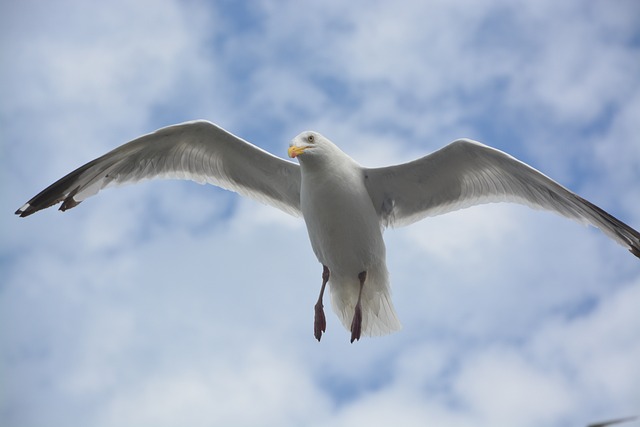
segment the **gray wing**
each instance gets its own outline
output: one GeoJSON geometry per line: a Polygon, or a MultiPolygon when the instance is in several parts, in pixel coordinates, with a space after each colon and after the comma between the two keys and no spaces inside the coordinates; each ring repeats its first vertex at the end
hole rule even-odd
{"type": "Polygon", "coordinates": [[[201,183],[209,183],[241,194],[273,206],[295,216],[300,216],[300,170],[297,164],[277,157],[235,136],[210,122],[194,121],[164,128],[131,141],[82,166],[51,185],[30,200],[14,213],[24,217],[62,201],[61,211],[71,208],[109,185],[130,183],[153,178],[171,178],[191,180],[201,183]]]}
{"type": "Polygon", "coordinates": [[[600,229],[608,236],[629,249],[635,255],[640,257],[640,233],[591,203],[575,194],[531,167],[505,153],[471,140],[458,140],[431,154],[406,164],[381,168],[365,169],[365,178],[368,191],[383,225],[388,226],[400,226],[409,224],[428,216],[433,216],[479,204],[504,201],[520,203],[534,208],[549,210],[581,222],[590,224],[600,229]]]}

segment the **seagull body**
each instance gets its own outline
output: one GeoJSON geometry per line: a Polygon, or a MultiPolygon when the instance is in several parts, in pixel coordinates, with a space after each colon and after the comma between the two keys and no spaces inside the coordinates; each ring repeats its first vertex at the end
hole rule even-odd
{"type": "Polygon", "coordinates": [[[358,340],[361,335],[381,335],[398,330],[400,326],[391,300],[386,260],[386,252],[382,233],[385,227],[407,225],[424,218],[483,203],[506,201],[552,211],[580,222],[593,225],[640,258],[640,233],[536,170],[503,152],[467,139],[458,140],[429,155],[404,164],[379,168],[368,168],[361,166],[318,132],[303,132],[291,141],[288,152],[299,164],[277,157],[206,121],[195,121],[167,127],[133,140],[82,166],[49,186],[16,211],[21,218],[61,202],[60,210],[70,209],[109,185],[131,183],[150,178],[175,178],[213,184],[273,206],[305,220],[312,248],[323,269],[323,282],[315,311],[314,334],[319,341],[326,326],[322,302],[325,285],[329,285],[333,309],[345,327],[351,331],[351,341],[358,340]]]}
{"type": "MultiPolygon", "coordinates": [[[[300,159],[301,177],[300,201],[302,214],[306,224],[312,248],[318,260],[329,269],[331,280],[331,299],[334,310],[345,327],[350,329],[360,292],[359,273],[366,272],[366,285],[362,290],[361,307],[363,311],[362,330],[369,335],[382,335],[401,328],[391,301],[386,260],[386,254],[380,221],[365,184],[363,168],[334,145],[317,133],[305,132],[296,138],[288,153],[300,159]]],[[[319,340],[322,334],[316,333],[319,340]]]]}

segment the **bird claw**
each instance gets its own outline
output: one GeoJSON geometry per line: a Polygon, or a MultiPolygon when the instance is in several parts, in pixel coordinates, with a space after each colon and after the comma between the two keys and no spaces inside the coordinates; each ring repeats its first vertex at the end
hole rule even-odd
{"type": "Polygon", "coordinates": [[[317,340],[320,341],[322,336],[322,333],[326,331],[326,320],[322,304],[319,302],[315,305],[314,328],[314,335],[317,340]]]}
{"type": "Polygon", "coordinates": [[[350,342],[352,343],[357,340],[359,340],[361,336],[362,324],[362,313],[359,303],[355,308],[354,317],[352,321],[351,328],[351,338],[350,342]]]}

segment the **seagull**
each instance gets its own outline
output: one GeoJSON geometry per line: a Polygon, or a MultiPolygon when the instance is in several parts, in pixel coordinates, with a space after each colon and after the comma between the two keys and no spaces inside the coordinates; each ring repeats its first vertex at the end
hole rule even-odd
{"type": "Polygon", "coordinates": [[[321,134],[311,131],[302,132],[289,143],[288,156],[298,162],[277,157],[210,122],[199,120],[166,127],[133,140],[85,164],[44,189],[15,212],[21,218],[61,202],[60,211],[72,208],[105,187],[155,178],[183,179],[212,184],[275,207],[287,213],[304,219],[313,251],[322,266],[322,282],[318,299],[314,307],[314,336],[319,342],[326,329],[323,296],[328,284],[333,309],[346,329],[351,332],[351,343],[365,336],[383,335],[399,330],[400,324],[391,299],[383,232],[385,228],[404,226],[425,218],[480,204],[494,202],[513,202],[551,211],[597,228],[640,259],[640,233],[595,205],[577,195],[535,169],[503,152],[469,139],[459,139],[424,157],[399,165],[375,168],[363,167],[321,134]]]}
{"type": "Polygon", "coordinates": [[[621,418],[610,420],[598,422],[587,425],[587,427],[605,427],[616,424],[623,423],[636,420],[639,417],[635,416],[631,416],[629,417],[621,418]]]}

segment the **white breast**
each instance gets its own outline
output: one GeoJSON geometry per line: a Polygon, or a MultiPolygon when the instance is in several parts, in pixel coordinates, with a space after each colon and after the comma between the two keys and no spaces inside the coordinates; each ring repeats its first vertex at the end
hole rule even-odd
{"type": "Polygon", "coordinates": [[[328,266],[333,274],[349,274],[357,278],[357,274],[368,269],[377,263],[384,263],[385,250],[380,223],[367,191],[359,168],[341,168],[341,174],[331,174],[312,172],[307,174],[303,173],[301,192],[301,206],[313,249],[319,261],[328,266]]]}
{"type": "Polygon", "coordinates": [[[330,269],[329,287],[333,309],[346,329],[350,329],[360,288],[358,274],[366,270],[366,280],[362,290],[362,334],[367,335],[381,335],[398,330],[400,326],[391,299],[385,256],[385,249],[380,222],[364,182],[364,173],[362,168],[347,156],[338,151],[330,158],[325,158],[317,163],[301,161],[301,208],[307,227],[312,247],[319,261],[330,269]]]}

